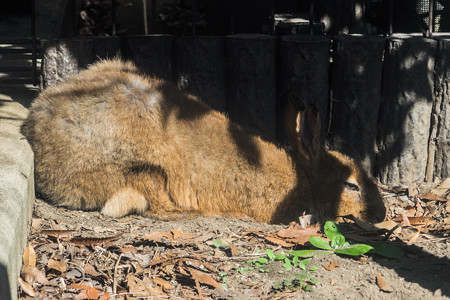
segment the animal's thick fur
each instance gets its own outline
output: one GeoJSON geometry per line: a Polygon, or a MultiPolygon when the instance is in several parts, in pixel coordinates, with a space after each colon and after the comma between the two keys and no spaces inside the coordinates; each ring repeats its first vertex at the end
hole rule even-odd
{"type": "Polygon", "coordinates": [[[107,215],[120,216],[133,212],[149,211],[157,215],[167,215],[173,212],[196,212],[207,215],[245,215],[264,222],[288,222],[295,219],[305,211],[312,213],[321,220],[334,218],[339,215],[351,214],[364,219],[379,219],[384,217],[385,209],[376,187],[361,168],[349,158],[337,152],[328,152],[321,148],[318,135],[320,122],[312,110],[286,116],[287,130],[297,143],[297,151],[291,154],[236,125],[225,116],[166,82],[141,75],[133,64],[117,60],[105,60],[57,85],[48,88],[33,102],[28,119],[24,122],[23,131],[35,152],[36,184],[40,192],[57,205],[86,210],[99,209],[107,215]]]}

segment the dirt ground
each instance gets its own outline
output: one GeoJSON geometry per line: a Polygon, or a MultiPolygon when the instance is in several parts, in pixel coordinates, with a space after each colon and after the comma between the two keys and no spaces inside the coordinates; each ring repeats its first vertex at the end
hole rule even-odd
{"type": "Polygon", "coordinates": [[[384,197],[389,209],[387,218],[396,220],[399,227],[387,233],[382,231],[370,232],[350,223],[340,226],[350,243],[384,240],[400,247],[405,253],[401,258],[386,258],[373,254],[354,257],[333,254],[314,256],[306,267],[316,266],[317,270],[309,271],[319,282],[310,284],[312,291],[295,288],[295,274],[306,272],[297,267],[289,270],[282,266],[283,261],[271,261],[257,268],[250,260],[266,257],[265,249],[273,249],[276,254],[296,249],[310,249],[311,245],[301,246],[279,234],[287,225],[270,225],[243,219],[230,219],[211,217],[166,221],[140,216],[131,216],[120,219],[108,218],[97,212],[74,211],[52,206],[41,200],[36,201],[29,239],[30,247],[26,250],[19,294],[21,299],[204,299],[386,299],[450,299],[450,254],[448,189],[445,196],[435,199],[417,189],[415,193],[410,189],[384,190],[384,197]]]}

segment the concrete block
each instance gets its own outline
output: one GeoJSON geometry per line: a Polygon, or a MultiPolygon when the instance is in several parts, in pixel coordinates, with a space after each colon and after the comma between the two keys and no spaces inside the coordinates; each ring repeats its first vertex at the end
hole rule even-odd
{"type": "Polygon", "coordinates": [[[20,133],[20,127],[29,112],[20,102],[24,103],[27,99],[21,98],[20,92],[12,98],[19,97],[18,102],[11,101],[9,89],[0,85],[0,223],[0,299],[17,299],[17,282],[22,262],[22,254],[25,247],[34,201],[34,170],[33,153],[28,143],[20,133]]]}

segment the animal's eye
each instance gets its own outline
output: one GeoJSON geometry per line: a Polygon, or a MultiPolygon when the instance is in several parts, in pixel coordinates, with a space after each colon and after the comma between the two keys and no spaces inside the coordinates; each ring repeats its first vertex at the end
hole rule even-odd
{"type": "Polygon", "coordinates": [[[350,190],[354,191],[358,191],[360,190],[359,186],[353,183],[348,182],[344,182],[345,187],[350,190]]]}

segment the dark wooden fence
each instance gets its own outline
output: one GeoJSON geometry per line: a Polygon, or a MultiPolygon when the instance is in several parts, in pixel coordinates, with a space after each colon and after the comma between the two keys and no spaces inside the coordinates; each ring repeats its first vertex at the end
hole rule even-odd
{"type": "Polygon", "coordinates": [[[313,104],[319,111],[322,119],[322,132],[330,149],[338,150],[360,160],[365,168],[383,183],[392,186],[450,177],[450,38],[444,36],[431,39],[414,36],[394,36],[387,38],[346,35],[329,38],[321,36],[286,36],[279,38],[266,35],[233,35],[225,37],[177,37],[160,35],[156,36],[136,36],[50,41],[44,43],[43,77],[42,84],[46,87],[61,81],[85,68],[97,59],[118,56],[134,61],[144,72],[175,82],[180,88],[194,94],[214,108],[228,113],[230,118],[241,124],[258,129],[271,138],[284,139],[282,127],[282,108],[286,101],[290,101],[299,109],[313,104]]]}

